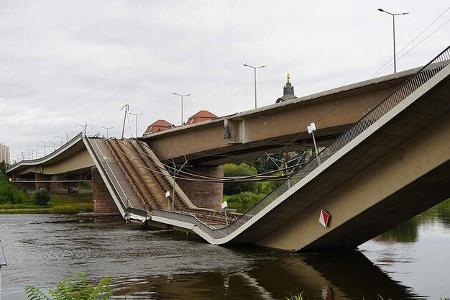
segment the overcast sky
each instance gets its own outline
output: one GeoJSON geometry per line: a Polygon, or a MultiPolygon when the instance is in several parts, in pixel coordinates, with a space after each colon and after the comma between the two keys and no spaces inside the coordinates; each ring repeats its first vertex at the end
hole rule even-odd
{"type": "MultiPolygon", "coordinates": [[[[42,144],[58,140],[57,136],[71,135],[82,129],[75,124],[87,122],[93,126],[88,133],[102,132],[101,126],[113,126],[112,135],[119,136],[122,118],[121,107],[126,103],[130,104],[132,111],[144,114],[140,117],[139,134],[153,121],[162,118],[178,125],[180,121],[180,100],[171,92],[192,93],[185,101],[185,117],[189,116],[201,109],[206,109],[218,115],[224,115],[251,109],[253,105],[253,75],[250,69],[243,67],[243,63],[269,66],[258,73],[258,99],[261,106],[271,104],[281,96],[286,74],[290,73],[297,97],[367,79],[392,57],[392,28],[391,17],[378,11],[379,7],[396,12],[410,11],[409,15],[397,17],[397,47],[399,51],[441,14],[446,12],[404,51],[399,56],[413,47],[398,63],[398,69],[402,70],[424,64],[450,43],[450,13],[448,0],[375,1],[371,0],[321,1],[249,1],[160,1],[64,0],[42,1],[0,0],[0,142],[11,146],[12,158],[18,158],[21,152],[37,148],[42,154],[42,144]]],[[[392,66],[380,74],[381,76],[392,72],[392,66]]],[[[134,133],[133,122],[126,135],[134,133]]]]}

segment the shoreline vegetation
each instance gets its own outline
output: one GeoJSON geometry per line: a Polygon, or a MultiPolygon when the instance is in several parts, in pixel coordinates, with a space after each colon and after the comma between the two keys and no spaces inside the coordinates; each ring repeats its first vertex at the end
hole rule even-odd
{"type": "Polygon", "coordinates": [[[32,196],[14,186],[5,174],[0,174],[0,214],[73,214],[89,212],[93,212],[92,193],[60,194],[54,193],[50,195],[50,200],[48,203],[39,205],[34,202],[32,196]]]}

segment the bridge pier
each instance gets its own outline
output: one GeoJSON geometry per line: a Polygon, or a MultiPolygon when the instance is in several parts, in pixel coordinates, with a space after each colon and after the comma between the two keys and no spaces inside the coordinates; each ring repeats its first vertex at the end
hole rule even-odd
{"type": "Polygon", "coordinates": [[[51,175],[50,177],[52,182],[50,184],[50,191],[53,193],[67,193],[67,188],[64,184],[64,183],[58,181],[63,177],[60,175],[51,175]]]}
{"type": "MultiPolygon", "coordinates": [[[[223,183],[180,180],[180,179],[176,181],[180,187],[195,206],[199,207],[218,210],[222,209],[221,203],[223,198],[223,183]]],[[[197,166],[189,169],[190,172],[198,174],[205,176],[223,177],[224,173],[223,166],[197,166]]]]}
{"type": "Polygon", "coordinates": [[[37,190],[41,188],[45,188],[46,190],[50,192],[51,183],[50,185],[51,176],[50,175],[35,173],[35,189],[37,190]],[[42,182],[45,181],[47,182],[42,182]]]}
{"type": "Polygon", "coordinates": [[[94,166],[91,170],[92,170],[92,185],[93,201],[94,213],[103,214],[119,214],[119,211],[111,196],[98,171],[94,166]]]}

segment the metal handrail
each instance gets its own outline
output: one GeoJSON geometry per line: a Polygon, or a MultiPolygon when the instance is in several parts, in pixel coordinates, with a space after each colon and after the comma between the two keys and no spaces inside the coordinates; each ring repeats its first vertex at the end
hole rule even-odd
{"type": "Polygon", "coordinates": [[[106,179],[113,190],[124,212],[127,212],[127,208],[124,204],[115,186],[112,182],[108,175],[108,174],[104,167],[102,162],[98,156],[91,143],[89,139],[90,138],[85,137],[86,144],[90,149],[94,156],[93,160],[94,158],[98,163],[100,167],[105,174],[106,179]]]}
{"type": "Polygon", "coordinates": [[[11,171],[20,165],[27,164],[31,164],[31,165],[43,162],[60,153],[66,150],[67,146],[71,145],[74,141],[79,140],[81,139],[83,135],[81,131],[80,133],[76,135],[71,139],[62,145],[52,152],[44,156],[34,159],[22,160],[10,166],[8,170],[7,169],[7,173],[11,171]]]}
{"type": "MultiPolygon", "coordinates": [[[[319,160],[314,159],[305,164],[299,171],[293,174],[288,178],[279,186],[248,210],[239,218],[228,226],[220,229],[208,229],[208,227],[201,226],[201,228],[214,238],[222,238],[236,230],[275,200],[290,189],[295,184],[308,175],[332,156],[353,140],[401,102],[450,63],[450,46],[449,46],[404,82],[401,86],[383,100],[346,131],[339,136],[334,142],[324,149],[317,155],[319,160]]],[[[186,222],[192,221],[191,217],[176,215],[172,214],[171,216],[186,222]]]]}

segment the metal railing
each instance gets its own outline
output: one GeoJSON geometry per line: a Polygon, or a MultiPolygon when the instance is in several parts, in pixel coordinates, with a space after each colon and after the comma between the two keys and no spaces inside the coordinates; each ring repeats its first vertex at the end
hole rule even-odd
{"type": "Polygon", "coordinates": [[[401,102],[450,63],[450,45],[432,60],[420,69],[408,79],[396,90],[382,101],[344,133],[343,133],[331,144],[317,155],[319,159],[312,159],[297,172],[292,175],[287,179],[278,187],[252,207],[239,218],[227,227],[219,229],[212,229],[208,226],[192,216],[168,212],[163,215],[166,217],[171,217],[181,221],[191,223],[199,227],[214,238],[221,238],[230,234],[240,227],[278,198],[287,191],[294,185],[313,171],[353,140],[401,102]]]}
{"type": "Polygon", "coordinates": [[[83,136],[81,132],[80,133],[76,135],[58,148],[46,155],[38,158],[32,159],[22,160],[14,164],[10,165],[9,170],[8,168],[7,173],[10,172],[16,168],[21,165],[32,165],[44,162],[49,159],[58,155],[66,150],[76,142],[80,140],[81,140],[82,136],[83,136]]]}
{"type": "Polygon", "coordinates": [[[88,137],[84,137],[85,143],[86,141],[86,146],[87,146],[94,157],[91,158],[96,161],[101,170],[105,175],[105,176],[104,180],[108,181],[108,183],[111,187],[116,197],[119,201],[119,203],[123,211],[126,212],[128,207],[123,203],[123,199],[120,197],[119,193],[116,188],[116,187],[113,183],[107,171],[97,153],[92,145],[91,141],[88,137]]]}

